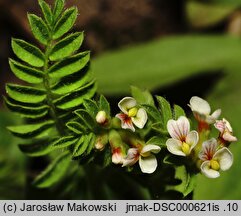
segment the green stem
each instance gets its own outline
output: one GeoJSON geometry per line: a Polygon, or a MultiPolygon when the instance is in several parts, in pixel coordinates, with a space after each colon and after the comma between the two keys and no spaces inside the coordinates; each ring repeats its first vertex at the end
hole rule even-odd
{"type": "Polygon", "coordinates": [[[49,57],[51,50],[53,42],[51,38],[46,46],[45,56],[44,63],[43,71],[44,73],[44,79],[43,83],[47,93],[47,103],[50,108],[50,114],[53,119],[54,119],[57,130],[60,136],[61,135],[65,135],[65,133],[64,126],[62,122],[58,117],[56,108],[53,102],[54,98],[54,97],[51,91],[50,82],[50,78],[48,74],[49,62],[49,57]]]}

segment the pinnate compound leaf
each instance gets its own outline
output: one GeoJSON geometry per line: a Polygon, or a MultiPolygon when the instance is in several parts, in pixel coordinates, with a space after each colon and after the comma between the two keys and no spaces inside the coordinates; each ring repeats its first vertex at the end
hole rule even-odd
{"type": "Polygon", "coordinates": [[[142,90],[134,86],[131,86],[131,93],[132,95],[136,100],[139,104],[146,104],[155,106],[154,105],[154,101],[152,96],[150,92],[146,90],[142,90]]]}
{"type": "Polygon", "coordinates": [[[53,11],[54,21],[56,21],[58,17],[59,17],[63,10],[65,2],[64,0],[56,0],[55,3],[53,11]]]}
{"type": "Polygon", "coordinates": [[[30,24],[31,30],[35,38],[40,42],[45,45],[47,44],[50,38],[50,33],[48,27],[42,19],[42,18],[39,17],[33,14],[28,14],[28,19],[30,24]]]}
{"type": "Polygon", "coordinates": [[[80,70],[89,62],[90,57],[90,53],[88,52],[83,52],[63,60],[53,65],[49,70],[49,76],[52,78],[61,78],[79,71],[80,70]]]}
{"type": "Polygon", "coordinates": [[[100,95],[99,101],[98,106],[99,104],[99,110],[101,111],[105,111],[109,116],[110,114],[110,107],[109,103],[106,98],[102,95],[100,95]]]}
{"type": "Polygon", "coordinates": [[[33,45],[29,43],[24,41],[25,40],[15,39],[13,37],[12,42],[12,47],[13,51],[18,58],[33,66],[38,67],[42,67],[44,64],[44,55],[40,49],[33,45]]]}
{"type": "Polygon", "coordinates": [[[83,68],[83,69],[76,73],[66,76],[62,78],[51,88],[53,93],[58,94],[66,94],[71,92],[85,85],[89,82],[90,82],[92,77],[90,73],[88,71],[89,68],[88,65],[87,66],[83,68]]]}
{"type": "Polygon", "coordinates": [[[74,108],[80,105],[84,102],[84,99],[89,99],[93,97],[96,91],[96,86],[94,82],[91,82],[75,91],[74,91],[67,95],[60,98],[55,101],[56,106],[60,109],[66,110],[74,108]]]}
{"type": "Polygon", "coordinates": [[[6,128],[13,134],[18,137],[23,138],[31,138],[39,135],[44,132],[48,129],[54,125],[54,121],[50,120],[49,120],[42,123],[33,124],[29,124],[18,126],[10,126],[6,128]]]}
{"type": "Polygon", "coordinates": [[[163,129],[166,130],[168,120],[171,119],[172,119],[172,112],[170,104],[164,97],[158,96],[157,95],[157,100],[158,102],[161,115],[161,121],[163,124],[163,129]]]}
{"type": "Polygon", "coordinates": [[[70,130],[76,134],[84,134],[82,133],[86,132],[86,127],[78,122],[71,121],[70,123],[69,121],[66,125],[70,130]]]}
{"type": "Polygon", "coordinates": [[[18,104],[15,104],[15,103],[11,101],[6,98],[4,98],[5,103],[8,108],[13,112],[15,112],[21,115],[22,117],[32,119],[37,119],[46,116],[48,113],[48,106],[43,105],[41,106],[30,107],[18,104]]]}
{"type": "Polygon", "coordinates": [[[50,60],[53,61],[59,60],[69,56],[73,53],[79,49],[83,41],[83,32],[77,32],[72,34],[71,34],[66,37],[60,41],[52,48],[51,53],[49,57],[50,60]]]}
{"type": "Polygon", "coordinates": [[[35,180],[33,184],[37,187],[40,188],[46,188],[51,186],[58,182],[65,174],[71,162],[69,153],[66,151],[61,154],[44,170],[35,180]]]}
{"type": "Polygon", "coordinates": [[[42,71],[36,69],[31,67],[29,67],[18,62],[14,60],[10,59],[9,62],[10,67],[13,73],[20,79],[29,83],[35,84],[40,83],[43,81],[43,75],[42,71]]]}
{"type": "Polygon", "coordinates": [[[50,24],[50,27],[53,21],[53,16],[50,6],[43,0],[38,0],[40,6],[45,19],[49,26],[50,24]]]}
{"type": "Polygon", "coordinates": [[[76,7],[72,7],[72,8],[67,9],[63,14],[59,20],[56,24],[55,28],[54,29],[53,39],[57,39],[63,35],[70,30],[75,22],[75,21],[77,17],[77,9],[76,7]]]}
{"type": "Polygon", "coordinates": [[[51,144],[54,141],[52,140],[48,140],[44,139],[42,140],[34,141],[33,143],[29,144],[20,144],[19,146],[20,150],[24,152],[27,155],[32,157],[36,157],[43,156],[48,154],[55,149],[51,144]]]}
{"type": "Polygon", "coordinates": [[[79,139],[73,136],[66,136],[64,137],[63,137],[59,139],[52,143],[52,146],[56,148],[65,148],[71,145],[74,145],[78,140],[79,139]]]}
{"type": "Polygon", "coordinates": [[[176,105],[174,105],[173,112],[173,116],[176,121],[180,116],[186,116],[185,112],[180,106],[176,105]]]}
{"type": "Polygon", "coordinates": [[[7,84],[6,87],[6,91],[10,97],[17,101],[19,101],[25,103],[39,103],[43,101],[46,97],[45,91],[41,90],[31,87],[24,86],[13,84],[7,84]]]}

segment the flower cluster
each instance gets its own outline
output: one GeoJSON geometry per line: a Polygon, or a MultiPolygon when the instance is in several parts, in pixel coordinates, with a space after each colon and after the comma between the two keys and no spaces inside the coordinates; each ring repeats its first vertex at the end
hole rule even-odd
{"type": "Polygon", "coordinates": [[[210,178],[217,178],[220,174],[220,170],[223,171],[228,170],[231,166],[233,162],[233,158],[232,154],[228,148],[227,148],[231,142],[237,141],[237,138],[233,134],[232,128],[229,122],[225,119],[217,120],[221,114],[221,110],[219,109],[214,112],[210,116],[211,110],[210,106],[208,102],[199,97],[195,96],[190,99],[190,107],[195,117],[198,122],[198,131],[190,131],[190,123],[186,117],[182,116],[177,120],[169,120],[167,124],[167,128],[171,138],[167,140],[166,145],[169,152],[175,155],[184,156],[188,156],[198,164],[201,171],[204,175],[210,178]],[[219,131],[219,135],[217,139],[213,138],[209,139],[210,130],[211,124],[219,131]]]}
{"type": "MultiPolygon", "coordinates": [[[[180,116],[176,119],[171,119],[167,120],[166,129],[171,138],[167,138],[164,144],[169,152],[173,155],[187,157],[191,164],[195,164],[204,175],[210,178],[215,178],[220,175],[220,171],[224,171],[229,169],[233,162],[233,158],[232,154],[228,148],[231,142],[237,141],[237,138],[233,135],[233,131],[229,122],[224,118],[221,120],[217,120],[221,114],[221,109],[216,110],[211,115],[211,108],[207,101],[199,97],[195,96],[190,99],[190,107],[198,124],[197,130],[191,130],[189,119],[185,116],[180,116]],[[215,127],[219,133],[217,138],[210,138],[211,126],[215,127]]],[[[161,150],[161,146],[150,141],[146,142],[144,137],[139,134],[146,125],[148,120],[148,116],[146,110],[132,97],[124,97],[118,104],[120,111],[113,119],[119,120],[117,127],[112,121],[112,127],[107,139],[105,136],[105,142],[102,141],[103,137],[100,136],[95,148],[102,151],[108,141],[110,145],[112,154],[112,162],[115,164],[120,164],[124,167],[130,167],[138,162],[142,173],[152,173],[156,170],[158,163],[156,156],[161,150]]],[[[105,126],[111,123],[109,118],[104,111],[99,111],[96,117],[96,122],[101,125],[105,126]]]]}

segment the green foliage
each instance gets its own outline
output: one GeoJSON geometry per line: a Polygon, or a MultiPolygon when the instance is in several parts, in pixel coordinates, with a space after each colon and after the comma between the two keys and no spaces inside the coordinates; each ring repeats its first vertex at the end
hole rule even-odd
{"type": "Polygon", "coordinates": [[[24,41],[24,40],[12,38],[12,48],[17,57],[23,61],[35,67],[40,67],[44,66],[44,55],[40,49],[33,45],[29,43],[24,41]]]}
{"type": "MultiPolygon", "coordinates": [[[[10,67],[14,74],[20,79],[32,85],[31,86],[11,84],[6,84],[6,91],[8,95],[5,99],[5,104],[11,111],[15,112],[29,121],[27,124],[16,126],[9,126],[8,129],[14,135],[21,138],[26,139],[26,143],[19,144],[20,149],[29,156],[36,157],[47,155],[54,155],[60,148],[63,153],[51,163],[44,172],[37,177],[35,184],[38,187],[48,187],[54,184],[60,179],[64,177],[71,159],[70,152],[72,151],[71,146],[78,142],[81,137],[71,136],[64,136],[69,132],[71,127],[71,123],[66,126],[66,119],[70,120],[75,117],[73,111],[82,107],[85,100],[91,98],[95,95],[96,85],[88,71],[89,69],[90,54],[88,51],[80,52],[78,51],[82,44],[83,40],[83,32],[71,33],[67,34],[72,28],[77,17],[77,8],[74,7],[64,10],[64,0],[56,0],[53,9],[43,0],[38,1],[42,11],[42,18],[33,14],[28,14],[28,19],[32,33],[37,40],[43,45],[40,50],[37,46],[20,39],[12,39],[12,47],[13,51],[19,60],[9,59],[10,67]]],[[[86,147],[89,154],[92,149],[94,144],[86,147]]]]}
{"type": "Polygon", "coordinates": [[[37,177],[33,183],[36,186],[40,188],[50,187],[51,186],[58,182],[61,178],[63,178],[71,162],[69,153],[67,152],[63,152],[65,153],[60,154],[41,174],[37,177]]]}
{"type": "Polygon", "coordinates": [[[131,91],[132,95],[136,100],[139,104],[144,105],[142,104],[152,105],[152,106],[154,105],[154,101],[152,96],[150,92],[146,90],[144,91],[143,91],[140,89],[134,86],[131,86],[131,91]]]}
{"type": "MultiPolygon", "coordinates": [[[[176,36],[170,37],[153,41],[133,47],[130,47],[117,51],[108,52],[93,60],[92,63],[92,67],[94,75],[98,81],[98,88],[101,93],[110,95],[118,95],[129,94],[129,85],[135,85],[142,88],[146,88],[151,91],[157,90],[162,86],[166,86],[182,79],[199,74],[204,71],[210,72],[210,74],[213,70],[226,69],[231,65],[235,65],[240,61],[241,47],[239,38],[237,38],[225,35],[220,36],[216,35],[196,35],[176,36]],[[113,70],[115,74],[115,79],[112,79],[110,83],[108,77],[113,77],[113,70]],[[182,54],[185,49],[185,55],[182,54]]],[[[179,92],[183,92],[181,88],[179,92]]]]}

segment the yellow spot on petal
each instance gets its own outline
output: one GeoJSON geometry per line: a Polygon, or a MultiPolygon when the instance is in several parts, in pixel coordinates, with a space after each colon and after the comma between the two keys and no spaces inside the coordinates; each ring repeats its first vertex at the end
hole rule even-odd
{"type": "Polygon", "coordinates": [[[182,145],[182,151],[187,155],[191,154],[190,153],[190,147],[187,143],[183,142],[182,145]]]}
{"type": "Polygon", "coordinates": [[[136,116],[138,109],[136,107],[132,107],[134,108],[129,109],[128,114],[129,117],[133,117],[136,116]]]}
{"type": "Polygon", "coordinates": [[[219,165],[218,161],[214,160],[212,160],[211,159],[210,164],[211,169],[218,171],[220,169],[220,165],[219,165]]]}

